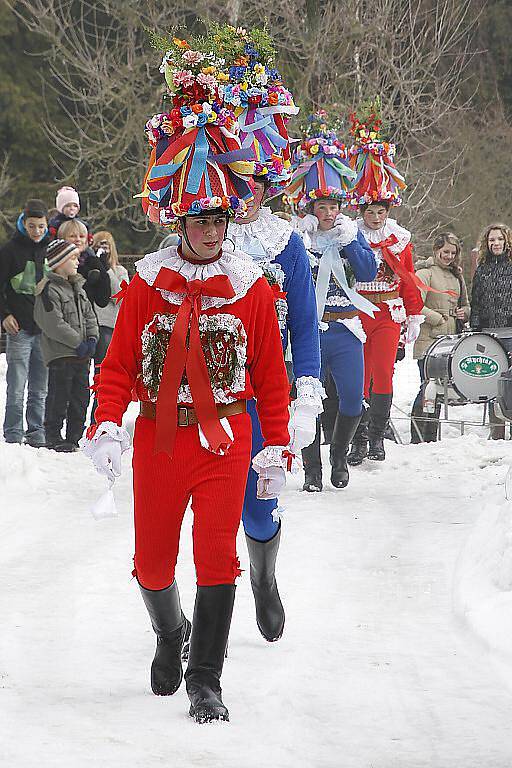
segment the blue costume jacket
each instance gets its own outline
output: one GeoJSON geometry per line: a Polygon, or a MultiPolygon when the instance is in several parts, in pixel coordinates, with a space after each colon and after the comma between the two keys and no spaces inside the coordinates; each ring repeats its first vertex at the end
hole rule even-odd
{"type": "MultiPolygon", "coordinates": [[[[308,390],[308,394],[316,397],[321,406],[320,363],[320,347],[315,294],[309,258],[300,236],[294,232],[290,224],[271,213],[270,209],[262,208],[256,221],[246,224],[230,223],[228,235],[235,241],[235,247],[251,256],[263,270],[270,283],[277,285],[275,290],[287,294],[276,303],[284,351],[290,341],[294,376],[300,398],[302,385],[308,390]]],[[[249,473],[244,505],[243,520],[245,531],[253,538],[263,542],[272,538],[279,526],[279,520],[276,514],[277,500],[257,500],[256,495],[257,476],[252,467],[249,473]]],[[[248,404],[253,427],[252,456],[256,455],[262,448],[263,439],[253,402],[248,404]]]]}

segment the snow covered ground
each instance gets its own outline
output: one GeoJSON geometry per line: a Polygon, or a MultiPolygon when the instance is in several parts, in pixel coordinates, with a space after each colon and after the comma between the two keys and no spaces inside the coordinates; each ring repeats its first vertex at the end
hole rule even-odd
{"type": "MultiPolygon", "coordinates": [[[[184,686],[171,698],[152,696],[147,678],[155,640],[131,571],[132,535],[129,455],[115,490],[119,516],[99,522],[89,511],[106,486],[84,457],[0,444],[0,559],[3,575],[0,597],[0,764],[14,768],[75,766],[205,768],[424,768],[508,768],[512,763],[512,502],[505,499],[505,479],[512,453],[510,442],[487,442],[485,429],[476,427],[462,438],[452,426],[441,443],[415,446],[387,444],[388,461],[353,469],[350,487],[340,492],[327,485],[321,496],[299,492],[301,478],[293,479],[282,500],[286,510],[278,578],[288,617],[281,642],[267,645],[257,631],[247,572],[240,578],[223,687],[232,722],[199,727],[188,719],[184,686]]],[[[194,593],[190,535],[191,517],[187,515],[183,529],[178,575],[184,605],[190,616],[194,593]]],[[[418,385],[417,369],[411,359],[399,365],[396,380],[396,404],[407,412],[418,385]]],[[[453,417],[478,418],[479,407],[452,410],[453,417]]],[[[243,536],[238,548],[243,568],[248,568],[243,536]]],[[[1,398],[4,390],[4,356],[0,360],[1,398]]],[[[409,425],[397,421],[405,438],[409,425]]]]}

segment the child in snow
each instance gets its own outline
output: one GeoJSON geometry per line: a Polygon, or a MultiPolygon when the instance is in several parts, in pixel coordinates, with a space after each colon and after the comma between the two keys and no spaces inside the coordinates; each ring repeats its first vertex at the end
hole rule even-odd
{"type": "MultiPolygon", "coordinates": [[[[49,229],[50,235],[54,238],[58,238],[58,229],[64,222],[77,219],[80,211],[80,201],[78,193],[72,186],[64,186],[59,189],[56,196],[56,208],[59,213],[50,219],[49,224],[49,229]]],[[[84,223],[89,234],[89,227],[85,221],[84,223]]]]}
{"type": "Polygon", "coordinates": [[[94,354],[99,335],[98,323],[92,306],[83,287],[86,280],[78,273],[79,251],[73,243],[62,240],[55,240],[48,246],[47,255],[49,275],[41,280],[36,289],[34,316],[42,332],[41,345],[43,358],[49,370],[45,418],[46,447],[61,452],[71,452],[76,450],[83,432],[89,400],[89,377],[90,359],[94,354]],[[66,438],[62,440],[61,431],[64,420],[66,418],[66,438]]]}

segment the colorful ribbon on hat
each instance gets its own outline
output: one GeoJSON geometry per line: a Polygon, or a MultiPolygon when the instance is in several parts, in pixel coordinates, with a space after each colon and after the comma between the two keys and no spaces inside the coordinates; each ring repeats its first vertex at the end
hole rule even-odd
{"type": "Polygon", "coordinates": [[[201,296],[211,296],[229,299],[234,297],[235,293],[227,275],[220,275],[201,280],[187,281],[182,275],[170,269],[161,267],[154,284],[155,288],[184,295],[169,342],[159,388],[156,409],[156,423],[155,452],[163,451],[172,456],[177,428],[177,401],[179,388],[185,371],[187,376],[198,421],[212,451],[217,452],[225,452],[233,442],[224,429],[219,419],[201,341],[198,321],[201,308],[201,296]]]}
{"type": "Polygon", "coordinates": [[[399,241],[396,235],[392,234],[383,241],[376,243],[370,242],[372,249],[380,249],[383,257],[386,263],[393,271],[396,274],[410,286],[416,288],[421,291],[445,294],[455,297],[458,295],[453,291],[449,290],[442,291],[427,285],[419,278],[415,272],[410,272],[402,263],[398,257],[389,249],[399,241]]]}

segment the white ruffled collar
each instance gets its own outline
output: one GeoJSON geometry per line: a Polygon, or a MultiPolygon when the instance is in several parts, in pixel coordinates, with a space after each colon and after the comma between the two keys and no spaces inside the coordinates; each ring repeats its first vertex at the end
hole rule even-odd
{"type": "MultiPolygon", "coordinates": [[[[203,281],[214,276],[225,275],[229,278],[236,296],[230,299],[202,296],[202,309],[221,306],[234,303],[243,297],[257,280],[263,275],[262,271],[247,254],[238,250],[231,250],[225,242],[221,258],[214,262],[207,264],[196,264],[186,261],[178,253],[176,245],[146,255],[136,263],[136,270],[140,277],[149,285],[153,285],[159,272],[162,267],[170,269],[182,275],[187,281],[196,280],[203,281]]],[[[184,293],[173,293],[162,289],[158,289],[164,298],[172,304],[180,305],[184,297],[184,293]]]]}
{"type": "Polygon", "coordinates": [[[411,233],[399,224],[396,220],[388,218],[383,227],[377,230],[373,230],[367,227],[362,218],[358,218],[356,222],[359,229],[364,235],[366,239],[369,243],[379,243],[386,239],[392,235],[396,236],[398,242],[389,249],[396,254],[401,253],[411,240],[411,233]]]}
{"type": "Polygon", "coordinates": [[[236,248],[242,251],[246,250],[246,244],[253,238],[258,240],[270,260],[274,260],[286,247],[294,230],[290,223],[272,213],[270,207],[261,207],[258,218],[251,222],[245,223],[230,222],[228,234],[234,241],[236,248]]]}

